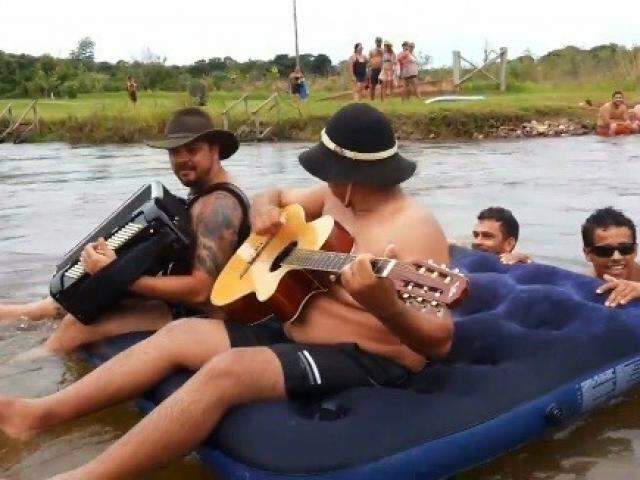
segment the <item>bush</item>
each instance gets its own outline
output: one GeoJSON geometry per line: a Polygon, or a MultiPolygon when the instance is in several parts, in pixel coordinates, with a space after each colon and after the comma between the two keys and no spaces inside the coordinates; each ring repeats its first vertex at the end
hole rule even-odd
{"type": "Polygon", "coordinates": [[[68,81],[63,84],[60,88],[60,94],[70,99],[74,99],[77,98],[79,88],[77,82],[73,81],[68,81]]]}

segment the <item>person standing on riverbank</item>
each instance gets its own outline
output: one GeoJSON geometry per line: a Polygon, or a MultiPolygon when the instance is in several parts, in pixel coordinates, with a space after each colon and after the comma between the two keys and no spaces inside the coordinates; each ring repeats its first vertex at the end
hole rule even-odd
{"type": "MultiPolygon", "coordinates": [[[[181,183],[190,189],[190,215],[194,249],[183,264],[170,275],[156,277],[142,276],[129,287],[133,297],[123,301],[90,325],[85,325],[69,314],[65,315],[57,329],[42,347],[30,354],[67,353],[85,344],[121,334],[136,331],[155,331],[173,319],[189,314],[210,317],[223,315],[210,304],[209,296],[214,280],[238,246],[248,234],[247,203],[239,189],[229,184],[231,177],[220,162],[234,154],[238,148],[237,138],[231,132],[215,129],[209,115],[197,108],[186,108],[175,113],[168,123],[165,132],[166,140],[148,143],[151,147],[167,149],[173,171],[181,183]],[[223,183],[230,188],[222,190],[215,187],[223,183]]],[[[49,297],[43,301],[25,305],[0,305],[0,319],[14,319],[22,316],[34,320],[61,315],[65,312],[49,297]]],[[[115,254],[103,240],[86,246],[81,257],[86,271],[93,275],[116,258],[115,254]]]]}
{"type": "Polygon", "coordinates": [[[303,90],[304,86],[305,78],[300,66],[296,66],[293,72],[289,75],[290,93],[294,96],[301,100],[303,99],[303,90]]]}
{"type": "Polygon", "coordinates": [[[385,41],[383,50],[381,78],[381,101],[384,100],[385,94],[390,97],[393,93],[394,83],[396,76],[397,59],[390,41],[385,41]]]}
{"type": "Polygon", "coordinates": [[[369,52],[368,61],[369,74],[368,74],[370,93],[370,99],[375,101],[375,93],[379,83],[380,83],[380,76],[382,68],[383,54],[382,41],[382,37],[375,37],[375,47],[369,52]]]}
{"type": "Polygon", "coordinates": [[[138,86],[135,80],[132,76],[127,76],[126,90],[129,98],[135,110],[137,102],[137,96],[138,86]]]}
{"type": "Polygon", "coordinates": [[[411,42],[406,41],[402,43],[402,52],[397,56],[397,60],[399,68],[400,77],[403,82],[403,91],[402,96],[403,100],[408,100],[413,94],[419,99],[420,97],[417,88],[418,64],[417,59],[414,54],[415,44],[411,42]]]}
{"type": "Polygon", "coordinates": [[[607,136],[613,136],[617,134],[630,133],[634,130],[630,121],[627,107],[624,101],[624,94],[620,91],[614,91],[612,95],[612,100],[601,107],[598,114],[597,129],[596,131],[598,135],[607,136]]]}
{"type": "Polygon", "coordinates": [[[367,78],[367,57],[363,53],[363,48],[361,43],[356,43],[354,47],[354,52],[349,61],[349,71],[353,76],[355,82],[354,91],[354,100],[359,101],[363,96],[367,78]]]}

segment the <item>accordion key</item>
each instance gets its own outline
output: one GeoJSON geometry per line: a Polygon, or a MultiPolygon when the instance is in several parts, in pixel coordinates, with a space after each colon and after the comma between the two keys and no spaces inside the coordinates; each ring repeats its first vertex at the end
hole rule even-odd
{"type": "Polygon", "coordinates": [[[83,323],[90,323],[101,314],[127,295],[129,285],[142,275],[155,275],[167,271],[173,262],[184,257],[190,250],[187,201],[172,194],[160,182],[154,182],[141,188],[96,228],[64,255],[58,265],[50,283],[50,295],[62,306],[83,323]],[[94,242],[102,236],[118,257],[94,275],[87,274],[80,260],[80,254],[87,244],[94,242]]]}

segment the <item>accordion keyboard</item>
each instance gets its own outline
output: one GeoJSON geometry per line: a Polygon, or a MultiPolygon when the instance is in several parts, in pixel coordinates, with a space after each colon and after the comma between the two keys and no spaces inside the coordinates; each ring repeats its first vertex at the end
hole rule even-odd
{"type": "MultiPolygon", "coordinates": [[[[127,242],[145,228],[145,225],[133,222],[127,224],[106,240],[108,246],[115,251],[127,242]]],[[[82,263],[78,260],[70,269],[65,272],[65,275],[75,279],[81,278],[86,272],[82,263]]]]}

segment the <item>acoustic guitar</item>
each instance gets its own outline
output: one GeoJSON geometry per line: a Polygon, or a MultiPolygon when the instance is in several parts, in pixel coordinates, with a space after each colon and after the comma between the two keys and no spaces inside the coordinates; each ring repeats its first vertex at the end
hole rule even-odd
{"type": "MultiPolygon", "coordinates": [[[[214,305],[223,307],[233,319],[247,323],[255,323],[273,313],[283,322],[292,321],[299,315],[307,301],[315,294],[329,289],[343,268],[357,258],[351,254],[353,239],[347,231],[328,214],[311,222],[306,222],[303,208],[298,205],[289,205],[282,210],[282,225],[277,233],[270,237],[252,234],[234,254],[218,277],[211,294],[211,300],[214,305]]],[[[452,307],[464,297],[468,288],[468,280],[456,271],[450,270],[444,265],[439,266],[430,260],[425,261],[401,262],[394,259],[377,258],[372,261],[373,272],[380,277],[387,277],[392,280],[401,300],[412,307],[419,309],[452,307]]]]}

